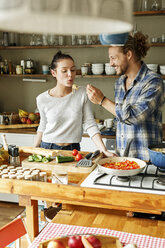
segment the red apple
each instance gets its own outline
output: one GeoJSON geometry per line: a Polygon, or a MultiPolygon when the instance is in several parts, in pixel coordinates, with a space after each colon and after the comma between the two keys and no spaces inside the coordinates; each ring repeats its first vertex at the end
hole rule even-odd
{"type": "Polygon", "coordinates": [[[40,119],[40,114],[41,113],[37,112],[35,114],[37,118],[37,120],[40,119]]]}
{"type": "Polygon", "coordinates": [[[27,122],[27,118],[25,117],[21,117],[20,119],[21,123],[25,124],[27,122]]]}
{"type": "Polygon", "coordinates": [[[99,239],[94,236],[89,236],[87,239],[91,245],[95,248],[101,248],[101,243],[99,239]]]}
{"type": "Polygon", "coordinates": [[[32,124],[32,122],[29,118],[26,120],[26,124],[32,124]]]}
{"type": "Polygon", "coordinates": [[[59,240],[53,240],[55,241],[50,241],[48,244],[47,248],[66,248],[66,246],[59,240]]]}
{"type": "Polygon", "coordinates": [[[69,248],[83,248],[84,247],[82,241],[81,240],[81,236],[76,235],[78,236],[73,236],[69,237],[68,244],[69,248]]]}

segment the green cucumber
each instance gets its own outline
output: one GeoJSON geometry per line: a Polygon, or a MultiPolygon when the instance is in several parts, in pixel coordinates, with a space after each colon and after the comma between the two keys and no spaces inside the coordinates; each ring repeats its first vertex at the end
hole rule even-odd
{"type": "Polygon", "coordinates": [[[31,154],[28,158],[29,163],[30,162],[33,162],[34,160],[33,156],[31,154]]]}
{"type": "Polygon", "coordinates": [[[74,157],[72,156],[56,156],[56,162],[59,163],[70,162],[74,161],[74,157]]]}
{"type": "Polygon", "coordinates": [[[41,155],[34,155],[34,161],[37,162],[42,162],[43,156],[41,155]]]}

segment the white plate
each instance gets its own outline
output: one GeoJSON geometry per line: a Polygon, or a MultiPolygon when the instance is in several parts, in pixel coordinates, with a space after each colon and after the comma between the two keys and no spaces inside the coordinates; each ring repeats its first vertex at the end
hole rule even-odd
{"type": "Polygon", "coordinates": [[[108,158],[100,159],[98,162],[98,167],[99,171],[104,173],[113,175],[118,176],[131,176],[139,174],[146,166],[146,162],[145,162],[142,160],[134,158],[128,157],[110,157],[112,158],[108,158]],[[101,165],[103,164],[109,162],[107,163],[114,162],[122,162],[127,160],[132,161],[133,161],[137,162],[140,167],[141,168],[135,169],[126,170],[122,170],[107,168],[101,165]]]}

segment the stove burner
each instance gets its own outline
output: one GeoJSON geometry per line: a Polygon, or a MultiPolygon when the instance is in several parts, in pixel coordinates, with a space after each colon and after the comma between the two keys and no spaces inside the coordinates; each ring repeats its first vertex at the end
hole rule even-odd
{"type": "Polygon", "coordinates": [[[124,182],[128,182],[129,181],[129,177],[125,176],[116,176],[116,179],[119,181],[124,182]]]}
{"type": "Polygon", "coordinates": [[[158,184],[165,185],[165,177],[159,177],[157,181],[156,181],[158,184]]]}

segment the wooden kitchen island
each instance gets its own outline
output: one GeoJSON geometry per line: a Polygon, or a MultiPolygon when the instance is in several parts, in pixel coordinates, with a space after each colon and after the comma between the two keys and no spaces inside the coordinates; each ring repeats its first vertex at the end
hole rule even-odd
{"type": "MultiPolygon", "coordinates": [[[[88,212],[90,220],[92,215],[96,212],[108,213],[109,210],[131,211],[149,213],[159,214],[165,211],[165,196],[161,195],[129,192],[113,190],[98,189],[94,188],[80,187],[81,182],[87,177],[87,174],[73,173],[68,173],[69,179],[69,185],[54,184],[50,183],[34,181],[17,180],[9,179],[0,179],[0,193],[10,193],[19,195],[19,204],[26,207],[27,227],[32,240],[38,235],[38,200],[42,200],[54,202],[61,202],[61,203],[74,206],[74,210],[78,212],[78,207],[82,212],[86,207],[87,213],[83,217],[87,216],[88,212]]],[[[163,237],[165,230],[165,223],[160,220],[161,224],[160,231],[155,235],[160,235],[157,237],[163,237]]],[[[147,225],[151,225],[152,220],[148,220],[148,222],[144,221],[147,225]]],[[[73,220],[71,224],[74,224],[73,220]]]]}

